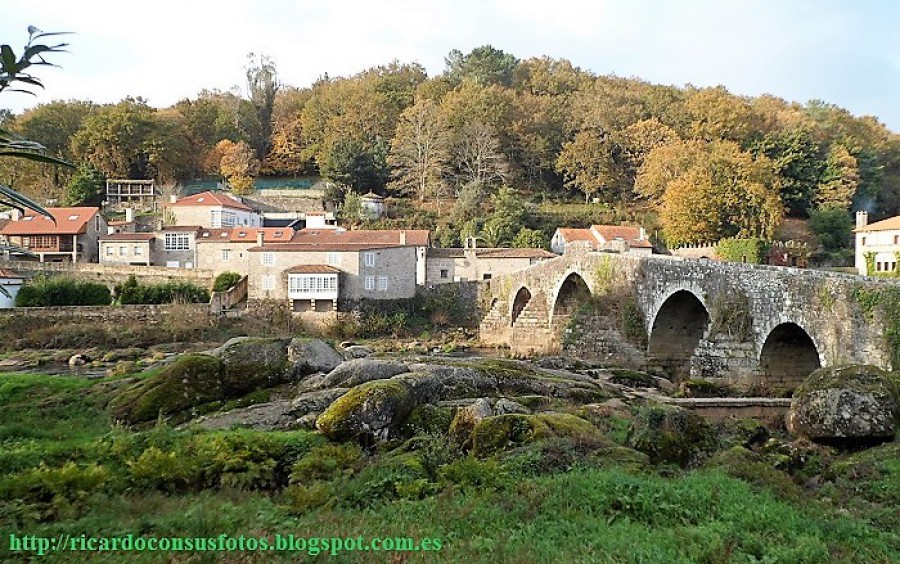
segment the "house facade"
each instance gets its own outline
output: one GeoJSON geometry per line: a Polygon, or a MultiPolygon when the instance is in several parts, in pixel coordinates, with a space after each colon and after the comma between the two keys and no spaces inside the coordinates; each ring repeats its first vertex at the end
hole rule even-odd
{"type": "Polygon", "coordinates": [[[551,239],[551,249],[554,253],[561,254],[574,249],[651,254],[654,248],[648,239],[643,227],[607,225],[593,225],[589,228],[558,228],[551,239]]]}
{"type": "Polygon", "coordinates": [[[98,207],[52,207],[46,209],[54,218],[55,222],[44,216],[30,210],[22,216],[15,214],[12,220],[5,225],[0,233],[9,244],[28,250],[35,256],[19,253],[11,253],[10,259],[25,260],[36,260],[42,262],[99,262],[99,237],[107,232],[108,226],[98,207]]]}
{"type": "Polygon", "coordinates": [[[99,262],[105,264],[113,264],[150,266],[154,264],[153,260],[156,249],[157,236],[153,233],[136,233],[120,232],[106,235],[100,238],[100,247],[99,262]]]}
{"type": "Polygon", "coordinates": [[[201,269],[213,271],[217,274],[226,271],[242,273],[246,273],[249,259],[248,250],[253,247],[268,244],[286,243],[290,242],[295,232],[290,228],[246,228],[241,227],[228,229],[201,229],[198,233],[196,239],[197,250],[196,255],[196,266],[201,269]]]}
{"type": "Polygon", "coordinates": [[[428,248],[427,253],[427,263],[426,284],[430,286],[446,283],[485,280],[490,280],[493,276],[515,272],[541,261],[554,258],[558,256],[543,249],[479,248],[428,248]]]}
{"type": "Polygon", "coordinates": [[[166,212],[169,217],[167,223],[175,225],[194,225],[206,228],[215,229],[237,227],[258,227],[262,225],[262,219],[259,214],[235,196],[217,192],[207,191],[190,196],[178,199],[167,205],[166,212]]]}
{"type": "Polygon", "coordinates": [[[859,210],[856,214],[855,243],[855,266],[860,275],[884,274],[897,272],[900,264],[900,215],[869,224],[867,212],[859,210]]]}

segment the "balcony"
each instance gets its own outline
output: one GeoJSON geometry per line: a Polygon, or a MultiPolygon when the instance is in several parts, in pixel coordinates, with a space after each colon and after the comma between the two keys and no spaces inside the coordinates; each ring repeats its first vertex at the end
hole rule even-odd
{"type": "Polygon", "coordinates": [[[288,298],[291,300],[334,300],[338,299],[339,290],[338,277],[338,273],[296,274],[292,273],[288,275],[288,298]]]}

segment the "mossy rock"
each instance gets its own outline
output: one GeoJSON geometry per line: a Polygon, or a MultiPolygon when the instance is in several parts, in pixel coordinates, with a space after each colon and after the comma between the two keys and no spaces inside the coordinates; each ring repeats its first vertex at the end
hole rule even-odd
{"type": "Polygon", "coordinates": [[[653,464],[666,463],[675,463],[685,467],[700,457],[716,449],[718,441],[715,431],[703,418],[681,407],[652,403],[638,409],[632,421],[627,439],[627,445],[647,454],[653,464]]]}
{"type": "Polygon", "coordinates": [[[608,380],[613,383],[633,388],[659,388],[656,378],[644,372],[621,368],[611,368],[607,370],[612,374],[608,380]]]}
{"type": "Polygon", "coordinates": [[[647,469],[650,465],[650,459],[646,454],[637,450],[622,446],[615,445],[601,448],[591,454],[590,459],[593,465],[604,468],[613,467],[633,471],[641,471],[647,469]]]}
{"type": "Polygon", "coordinates": [[[455,414],[452,420],[448,430],[449,437],[453,444],[464,450],[471,449],[472,433],[479,422],[486,418],[494,415],[492,408],[486,398],[480,398],[469,405],[458,409],[455,414]]]}
{"type": "Polygon", "coordinates": [[[158,373],[140,381],[126,389],[119,395],[110,401],[109,408],[113,418],[128,424],[133,424],[155,420],[160,416],[170,416],[207,403],[226,399],[221,377],[222,364],[219,359],[211,356],[195,354],[182,356],[166,366],[158,373]]]}
{"type": "Polygon", "coordinates": [[[735,390],[724,384],[702,379],[696,378],[682,382],[679,386],[679,392],[677,395],[684,397],[708,398],[723,397],[732,397],[736,395],[735,390]]]}
{"type": "Polygon", "coordinates": [[[219,351],[219,357],[222,363],[222,383],[225,393],[230,397],[247,393],[256,389],[269,387],[288,382],[291,377],[291,373],[287,350],[288,340],[284,339],[250,338],[229,340],[219,351]]]}
{"type": "Polygon", "coordinates": [[[721,426],[719,434],[723,447],[739,446],[747,448],[753,445],[759,445],[765,443],[771,436],[770,430],[762,423],[754,419],[746,418],[739,419],[730,419],[725,421],[721,426]]]}
{"type": "Polygon", "coordinates": [[[795,502],[802,499],[802,490],[791,478],[788,474],[775,468],[760,455],[741,446],[735,446],[718,453],[711,457],[706,463],[706,467],[718,468],[728,475],[769,491],[780,499],[787,499],[795,502]]]}
{"type": "Polygon", "coordinates": [[[387,437],[388,430],[403,421],[418,404],[415,393],[409,385],[401,381],[388,379],[371,381],[355,387],[333,402],[319,417],[316,422],[317,428],[330,439],[337,441],[353,440],[364,436],[382,439],[387,437]]]}
{"type": "Polygon", "coordinates": [[[588,422],[573,415],[561,413],[542,413],[533,415],[517,414],[508,414],[488,417],[477,423],[472,433],[472,450],[476,456],[488,456],[513,445],[527,443],[537,440],[560,437],[578,440],[603,440],[600,432],[588,422]]]}
{"type": "Polygon", "coordinates": [[[419,406],[412,410],[402,424],[398,426],[397,434],[405,438],[421,434],[435,435],[440,434],[445,436],[448,432],[457,410],[450,407],[440,407],[427,404],[419,406]]]}

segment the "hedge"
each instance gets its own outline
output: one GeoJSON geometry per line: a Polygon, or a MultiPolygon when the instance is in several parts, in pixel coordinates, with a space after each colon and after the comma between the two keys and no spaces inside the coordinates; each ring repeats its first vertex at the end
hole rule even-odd
{"type": "Polygon", "coordinates": [[[15,303],[17,307],[41,307],[79,305],[109,305],[112,301],[109,289],[104,284],[80,281],[74,279],[61,277],[38,278],[22,287],[17,294],[15,303]]]}

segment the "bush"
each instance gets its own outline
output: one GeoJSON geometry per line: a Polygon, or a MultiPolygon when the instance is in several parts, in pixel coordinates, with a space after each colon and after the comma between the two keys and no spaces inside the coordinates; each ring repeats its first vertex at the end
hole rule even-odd
{"type": "Polygon", "coordinates": [[[180,282],[169,282],[152,285],[140,285],[133,274],[124,284],[116,286],[115,291],[120,304],[149,304],[184,303],[202,303],[209,302],[211,296],[207,290],[190,283],[180,282]]]}
{"type": "Polygon", "coordinates": [[[239,273],[231,272],[223,272],[217,276],[214,282],[213,289],[214,292],[220,292],[228,290],[240,281],[242,277],[239,273]]]}
{"type": "Polygon", "coordinates": [[[37,278],[33,282],[22,287],[16,297],[16,307],[39,307],[85,305],[109,305],[111,301],[111,296],[108,288],[102,284],[78,281],[70,278],[56,277],[52,278],[37,278]]]}
{"type": "Polygon", "coordinates": [[[764,240],[756,238],[749,238],[745,239],[737,238],[728,238],[720,241],[716,247],[716,253],[722,260],[733,262],[742,262],[754,264],[763,264],[767,262],[769,252],[771,248],[771,244],[764,240]]]}

